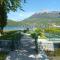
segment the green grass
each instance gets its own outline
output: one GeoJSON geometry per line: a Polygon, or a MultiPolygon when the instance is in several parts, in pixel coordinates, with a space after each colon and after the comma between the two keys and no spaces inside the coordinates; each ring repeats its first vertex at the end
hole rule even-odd
{"type": "Polygon", "coordinates": [[[7,32],[3,32],[5,33],[1,36],[0,35],[0,40],[18,40],[16,39],[21,38],[22,34],[21,35],[20,31],[11,31],[7,32]],[[18,32],[20,33],[17,33],[18,32]]]}
{"type": "Polygon", "coordinates": [[[0,60],[5,60],[6,57],[8,53],[4,52],[0,52],[0,60]]]}

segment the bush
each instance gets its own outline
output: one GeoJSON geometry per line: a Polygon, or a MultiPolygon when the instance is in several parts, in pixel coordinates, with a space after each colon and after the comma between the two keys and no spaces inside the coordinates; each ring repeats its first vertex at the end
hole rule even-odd
{"type": "Polygon", "coordinates": [[[60,28],[47,28],[46,27],[45,32],[52,33],[60,33],[60,28]]]}
{"type": "Polygon", "coordinates": [[[6,57],[8,53],[6,52],[0,52],[0,60],[5,60],[6,57]]]}
{"type": "Polygon", "coordinates": [[[21,38],[22,36],[22,34],[18,31],[12,31],[8,32],[7,33],[5,32],[3,36],[0,36],[0,40],[16,40],[21,38]],[[18,32],[18,33],[17,34],[17,32],[18,32]]]}

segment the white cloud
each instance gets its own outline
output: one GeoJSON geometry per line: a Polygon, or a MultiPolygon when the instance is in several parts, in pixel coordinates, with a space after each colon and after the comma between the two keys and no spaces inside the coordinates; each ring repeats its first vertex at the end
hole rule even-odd
{"type": "Polygon", "coordinates": [[[43,9],[39,12],[44,13],[44,12],[48,13],[50,11],[47,9],[43,9]]]}

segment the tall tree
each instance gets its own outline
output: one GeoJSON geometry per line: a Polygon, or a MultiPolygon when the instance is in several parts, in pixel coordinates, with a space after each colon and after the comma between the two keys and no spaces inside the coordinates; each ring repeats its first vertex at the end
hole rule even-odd
{"type": "Polygon", "coordinates": [[[11,11],[15,12],[15,10],[16,12],[19,7],[20,10],[24,10],[22,8],[22,3],[25,3],[25,0],[0,0],[0,31],[1,35],[3,32],[3,28],[6,26],[7,22],[7,13],[11,11]]]}
{"type": "Polygon", "coordinates": [[[31,36],[34,40],[35,38],[35,50],[38,55],[38,40],[37,42],[38,38],[38,34],[36,32],[32,32],[34,33],[31,33],[31,36]]]}

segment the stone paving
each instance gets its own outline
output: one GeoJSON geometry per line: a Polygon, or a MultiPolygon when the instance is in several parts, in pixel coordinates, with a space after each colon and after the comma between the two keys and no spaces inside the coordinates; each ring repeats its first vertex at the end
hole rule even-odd
{"type": "Polygon", "coordinates": [[[26,35],[21,39],[22,44],[21,42],[22,45],[20,46],[21,48],[17,50],[13,51],[10,52],[8,56],[7,56],[5,60],[49,60],[47,56],[44,51],[40,51],[39,54],[36,54],[34,49],[35,49],[34,41],[35,40],[30,37],[26,35]]]}

